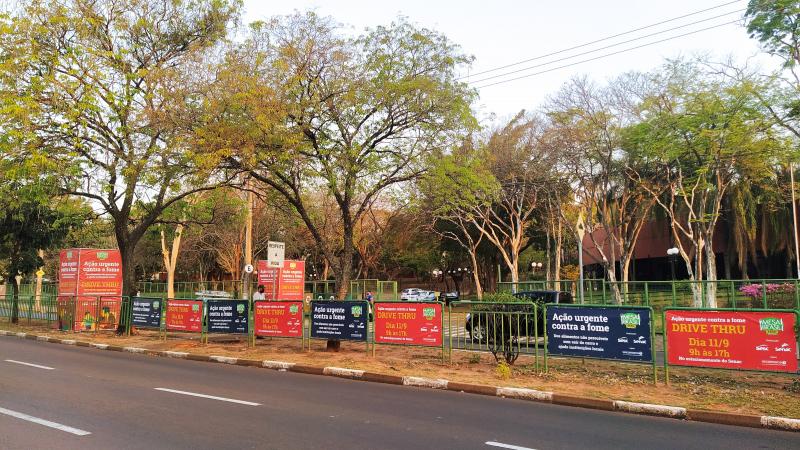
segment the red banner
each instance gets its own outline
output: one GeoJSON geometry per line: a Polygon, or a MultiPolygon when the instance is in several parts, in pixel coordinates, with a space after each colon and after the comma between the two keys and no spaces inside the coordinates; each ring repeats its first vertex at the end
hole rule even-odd
{"type": "Polygon", "coordinates": [[[442,309],[440,304],[409,303],[375,303],[375,343],[384,343],[405,344],[429,346],[442,346],[442,309]]]}
{"type": "Polygon", "coordinates": [[[92,331],[99,330],[112,331],[116,330],[121,307],[121,297],[77,297],[75,300],[75,313],[73,330],[78,331],[92,331]]]}
{"type": "Polygon", "coordinates": [[[172,330],[194,332],[202,332],[202,324],[203,302],[199,300],[168,300],[166,306],[166,330],[172,330]]]}
{"type": "Polygon", "coordinates": [[[795,333],[796,317],[794,313],[780,312],[731,311],[680,311],[674,310],[665,312],[665,321],[669,364],[689,366],[783,372],[797,372],[797,337],[795,333]]]}
{"type": "Polygon", "coordinates": [[[296,301],[292,302],[282,301],[255,302],[254,310],[255,332],[256,336],[289,337],[303,337],[303,303],[296,301]]]}
{"type": "Polygon", "coordinates": [[[305,261],[285,260],[281,268],[268,267],[268,261],[260,260],[258,263],[258,284],[265,286],[265,298],[270,300],[274,299],[279,300],[303,300],[304,296],[305,278],[305,261]]]}
{"type": "Polygon", "coordinates": [[[65,249],[60,252],[59,277],[58,294],[64,296],[75,296],[75,314],[73,327],[74,331],[115,330],[121,309],[122,275],[121,256],[118,250],[112,249],[65,249]]]}
{"type": "Polygon", "coordinates": [[[303,300],[304,296],[305,269],[305,265],[304,261],[285,260],[280,273],[279,294],[278,300],[303,300]]]}

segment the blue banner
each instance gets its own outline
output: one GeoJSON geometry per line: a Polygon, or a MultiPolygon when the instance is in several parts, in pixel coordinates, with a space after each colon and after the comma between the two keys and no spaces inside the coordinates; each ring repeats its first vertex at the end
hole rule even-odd
{"type": "Polygon", "coordinates": [[[207,300],[207,307],[208,333],[248,334],[249,300],[207,300]]]}
{"type": "Polygon", "coordinates": [[[162,305],[163,301],[159,298],[152,298],[132,297],[132,325],[141,328],[161,328],[162,305]]]}
{"type": "Polygon", "coordinates": [[[652,362],[652,352],[650,310],[646,308],[565,307],[548,305],[546,311],[547,354],[577,357],[585,357],[646,362],[652,362]]]}
{"type": "Polygon", "coordinates": [[[367,322],[369,313],[367,303],[363,301],[312,301],[311,306],[312,313],[311,328],[311,337],[316,338],[340,340],[346,340],[367,341],[367,322]]]}

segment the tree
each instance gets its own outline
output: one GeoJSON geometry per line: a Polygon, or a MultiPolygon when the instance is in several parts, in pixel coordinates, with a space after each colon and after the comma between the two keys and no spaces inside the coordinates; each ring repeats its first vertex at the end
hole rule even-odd
{"type": "MultiPolygon", "coordinates": [[[[722,211],[724,199],[733,185],[769,176],[773,162],[782,157],[783,142],[773,126],[773,120],[760,108],[758,100],[746,86],[717,75],[702,72],[692,63],[668,66],[659,81],[661,88],[642,103],[642,122],[630,128],[626,146],[633,151],[637,151],[646,163],[656,168],[655,176],[649,180],[643,177],[637,179],[653,196],[668,218],[675,245],[684,261],[691,280],[701,281],[705,272],[707,306],[716,308],[716,256],[713,239],[722,211]],[[662,183],[665,189],[655,188],[662,183]]],[[[703,286],[699,283],[692,283],[694,307],[703,306],[703,286]]]]}
{"type": "Polygon", "coordinates": [[[537,212],[557,178],[554,170],[557,166],[558,151],[553,151],[542,144],[542,121],[535,117],[528,117],[523,110],[505,125],[492,133],[482,147],[486,166],[496,183],[496,189],[483,193],[486,200],[473,209],[472,224],[495,248],[511,274],[511,281],[516,284],[519,280],[519,266],[520,254],[530,243],[530,230],[537,212]]]}
{"type": "Polygon", "coordinates": [[[219,92],[207,102],[217,106],[217,117],[210,117],[202,134],[202,146],[232,150],[228,162],[231,168],[247,170],[262,186],[280,194],[295,209],[335,274],[338,298],[345,298],[354,269],[356,251],[354,240],[357,224],[383,191],[415,179],[426,170],[420,162],[434,150],[448,146],[456,133],[475,125],[469,108],[474,92],[464,83],[457,81],[456,68],[470,61],[451,42],[436,32],[415,27],[404,21],[376,28],[357,38],[344,37],[330,19],[300,13],[254,26],[250,40],[231,51],[219,73],[219,92]],[[341,238],[332,243],[323,235],[320,222],[313,216],[309,201],[320,191],[333,197],[341,225],[341,238]]]}
{"type": "Polygon", "coordinates": [[[194,94],[187,89],[198,85],[181,82],[201,77],[194,65],[223,37],[239,11],[239,2],[221,0],[210,2],[183,0],[170,1],[70,0],[64,1],[35,2],[14,18],[12,34],[17,38],[12,69],[0,72],[4,84],[12,86],[17,94],[16,106],[25,113],[25,123],[51,158],[71,170],[65,174],[62,193],[86,198],[112,220],[117,244],[121,253],[124,295],[132,295],[135,289],[134,252],[146,230],[157,222],[166,209],[193,193],[229,184],[234,176],[216,172],[218,155],[207,153],[199,156],[189,145],[184,131],[194,118],[194,94]]]}
{"type": "Polygon", "coordinates": [[[550,120],[546,140],[561,157],[559,166],[575,191],[575,201],[586,214],[586,226],[589,231],[588,235],[607,275],[615,303],[622,303],[629,279],[629,266],[634,257],[634,250],[643,226],[649,219],[655,198],[637,182],[628,176],[631,171],[640,175],[648,169],[621,145],[621,132],[632,119],[624,104],[620,104],[617,99],[631,96],[626,85],[637,77],[618,79],[605,88],[599,88],[584,78],[576,78],[567,83],[551,101],[548,113],[550,120]],[[619,261],[619,272],[616,266],[619,261]]]}

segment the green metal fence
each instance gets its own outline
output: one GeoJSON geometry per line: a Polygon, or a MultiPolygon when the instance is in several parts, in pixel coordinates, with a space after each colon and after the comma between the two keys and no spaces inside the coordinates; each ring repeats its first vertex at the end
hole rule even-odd
{"type": "Polygon", "coordinates": [[[539,364],[537,347],[542,343],[543,329],[542,311],[535,302],[510,302],[506,303],[461,301],[451,303],[448,308],[444,338],[452,355],[452,350],[482,351],[494,354],[496,358],[504,357],[512,362],[520,355],[532,355],[537,369],[539,364]]]}

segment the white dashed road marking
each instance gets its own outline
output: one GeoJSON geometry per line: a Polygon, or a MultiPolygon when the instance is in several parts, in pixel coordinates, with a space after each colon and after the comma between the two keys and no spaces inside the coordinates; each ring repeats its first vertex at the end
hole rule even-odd
{"type": "Polygon", "coordinates": [[[260,404],[252,402],[240,400],[221,397],[203,394],[190,392],[186,391],[175,390],[166,388],[153,388],[159,391],[185,395],[216,400],[234,403],[246,405],[251,406],[260,406],[260,404]]]}
{"type": "Polygon", "coordinates": [[[15,360],[7,359],[6,358],[5,362],[13,363],[27,366],[32,367],[48,370],[55,370],[54,368],[46,366],[30,363],[15,360]]]}
{"type": "Polygon", "coordinates": [[[4,414],[13,417],[28,421],[34,423],[52,428],[79,436],[83,436],[91,434],[91,432],[72,427],[47,420],[39,418],[15,411],[3,408],[0,408],[0,414],[4,414]]]}

